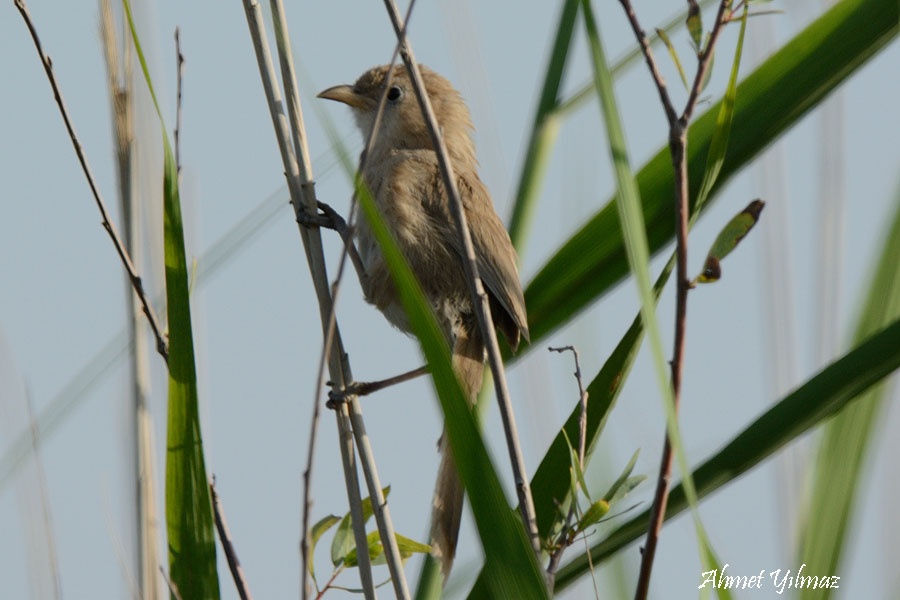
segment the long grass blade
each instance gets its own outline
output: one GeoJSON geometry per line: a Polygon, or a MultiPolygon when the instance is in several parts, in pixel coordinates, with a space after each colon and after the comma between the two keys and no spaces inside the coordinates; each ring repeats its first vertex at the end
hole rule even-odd
{"type": "Polygon", "coordinates": [[[200,429],[196,375],[188,287],[188,276],[178,184],[177,169],[165,126],[136,30],[128,0],[122,0],[137,54],[161,124],[164,154],[163,212],[166,288],[169,335],[169,371],[166,474],[166,516],[170,565],[169,576],[183,598],[219,598],[219,585],[216,567],[216,550],[212,508],[200,429]]]}
{"type": "Polygon", "coordinates": [[[421,344],[444,415],[444,422],[460,477],[466,489],[485,554],[484,570],[489,578],[489,590],[494,597],[531,598],[547,598],[547,592],[542,572],[521,522],[511,510],[475,418],[467,403],[451,366],[450,350],[420,286],[380,214],[369,191],[355,172],[353,162],[337,136],[335,129],[326,119],[324,125],[333,145],[337,148],[347,175],[353,178],[362,211],[378,242],[412,329],[421,344]]]}
{"type": "MultiPolygon", "coordinates": [[[[862,487],[866,459],[876,437],[878,421],[889,386],[882,381],[866,392],[860,400],[844,410],[825,426],[815,465],[815,475],[807,515],[806,529],[801,547],[802,562],[806,563],[811,574],[837,573],[844,554],[848,531],[862,487]]],[[[868,288],[867,296],[858,320],[854,341],[858,343],[900,315],[900,228],[900,194],[898,196],[895,215],[868,288]]],[[[816,592],[818,598],[832,597],[831,589],[818,590],[802,589],[800,598],[809,598],[816,592]]]]}

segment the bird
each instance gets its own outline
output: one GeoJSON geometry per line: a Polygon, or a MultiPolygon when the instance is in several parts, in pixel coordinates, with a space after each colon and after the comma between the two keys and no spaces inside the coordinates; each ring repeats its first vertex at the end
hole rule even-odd
{"type": "MultiPolygon", "coordinates": [[[[374,127],[376,111],[383,92],[387,91],[384,109],[372,148],[365,158],[362,177],[376,205],[423,290],[452,349],[452,365],[470,406],[474,405],[483,380],[485,348],[463,267],[464,254],[436,153],[409,76],[404,67],[383,65],[366,70],[352,85],[338,85],[322,91],[318,97],[348,104],[365,141],[374,127]]],[[[494,208],[489,191],[479,176],[471,117],[463,98],[447,79],[420,64],[420,70],[450,161],[472,238],[478,271],[489,300],[493,325],[502,332],[513,353],[517,350],[521,337],[529,338],[526,308],[517,267],[517,255],[507,231],[494,208]]],[[[431,536],[432,553],[440,562],[445,581],[451,569],[458,539],[463,503],[463,491],[446,435],[442,435],[439,445],[442,456],[433,498],[431,536]]],[[[357,250],[365,273],[360,278],[366,301],[378,308],[393,325],[407,333],[412,332],[376,239],[363,218],[356,231],[357,250]]]]}

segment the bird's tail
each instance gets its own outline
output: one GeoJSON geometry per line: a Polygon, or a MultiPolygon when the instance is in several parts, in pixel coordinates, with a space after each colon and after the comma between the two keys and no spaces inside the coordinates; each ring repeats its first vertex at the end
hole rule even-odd
{"type": "MultiPolygon", "coordinates": [[[[464,488],[459,478],[446,431],[441,435],[440,450],[442,457],[435,488],[432,515],[431,537],[432,553],[440,562],[445,582],[451,570],[457,544],[464,497],[464,488]]],[[[484,345],[477,326],[470,328],[461,327],[454,346],[452,360],[454,369],[469,403],[470,407],[474,405],[482,383],[484,367],[484,345]]]]}

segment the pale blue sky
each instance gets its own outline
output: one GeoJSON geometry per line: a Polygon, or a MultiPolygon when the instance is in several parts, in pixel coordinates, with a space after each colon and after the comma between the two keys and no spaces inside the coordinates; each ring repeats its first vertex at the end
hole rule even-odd
{"type": "MultiPolygon", "coordinates": [[[[163,2],[137,8],[137,17],[168,126],[174,126],[174,27],[180,25],[185,58],[182,197],[188,252],[197,257],[275,193],[285,204],[255,237],[194,291],[193,312],[206,450],[247,577],[257,598],[298,597],[300,493],[320,335],[317,310],[240,2],[163,2]]],[[[0,176],[6,190],[0,229],[0,335],[5,341],[1,372],[17,369],[39,414],[125,324],[123,271],[100,220],[26,30],[11,2],[0,9],[0,176]]],[[[697,464],[775,401],[763,292],[792,290],[798,384],[816,371],[816,349],[821,117],[814,111],[783,139],[778,160],[787,171],[787,189],[762,192],[757,168],[735,176],[691,235],[691,271],[696,271],[719,227],[757,195],[769,202],[760,226],[723,265],[723,281],[690,294],[682,424],[689,461],[697,464]],[[788,233],[786,260],[771,272],[763,265],[765,230],[778,217],[788,233]]],[[[451,79],[472,108],[482,174],[505,221],[508,216],[560,2],[485,3],[443,1],[417,4],[409,32],[418,59],[451,79]]],[[[84,396],[41,450],[62,591],[67,598],[126,598],[130,546],[126,367],[122,360],[84,396]]],[[[846,201],[838,312],[832,319],[841,340],[849,339],[854,313],[896,197],[900,48],[895,41],[843,85],[846,201]]],[[[325,110],[354,149],[362,146],[346,107],[312,99],[324,87],[353,81],[362,70],[390,59],[394,37],[381,2],[286,3],[294,50],[305,74],[301,86],[319,196],[344,213],[350,185],[335,164],[316,110],[325,110]]],[[[438,458],[439,410],[428,382],[422,379],[368,398],[363,405],[383,484],[392,484],[391,509],[399,533],[423,539],[438,458]]],[[[95,3],[34,2],[29,5],[102,192],[117,215],[109,109],[95,3]]],[[[525,283],[582,222],[607,202],[614,187],[599,110],[591,101],[562,126],[521,270],[525,283]]],[[[770,460],[701,504],[701,513],[719,556],[735,574],[795,568],[775,461],[770,460]]],[[[840,572],[843,597],[883,597],[896,588],[897,522],[896,441],[880,437],[846,560],[840,572]]],[[[642,352],[595,455],[588,481],[604,489],[638,447],[642,449],[636,472],[655,477],[664,425],[648,353],[642,352]]],[[[510,384],[530,474],[577,398],[570,359],[536,348],[510,370],[510,384]]],[[[362,301],[358,285],[350,277],[341,297],[339,316],[354,373],[360,379],[377,379],[420,365],[419,349],[362,301]]],[[[586,377],[595,375],[638,308],[634,286],[629,280],[540,345],[577,345],[586,377]]],[[[38,497],[16,493],[34,476],[26,474],[0,487],[0,574],[6,598],[52,597],[30,592],[26,540],[38,497]]],[[[616,85],[633,163],[639,168],[666,140],[664,117],[644,65],[639,63],[616,85]]],[[[683,517],[664,529],[653,580],[656,598],[694,597],[700,571],[691,523],[683,517]]],[[[321,424],[314,484],[314,518],[347,510],[333,421],[327,412],[321,424]]],[[[771,27],[778,45],[822,10],[815,2],[789,5],[789,13],[751,22],[749,39],[771,27]]],[[[609,58],[630,48],[633,39],[617,2],[594,3],[609,58]]],[[[5,376],[0,385],[0,453],[27,421],[13,378],[5,376]]],[[[148,186],[160,185],[158,124],[142,99],[143,165],[148,186]]],[[[471,578],[480,555],[475,529],[465,517],[456,575],[471,578]]],[[[731,26],[723,36],[709,94],[721,95],[739,29],[731,26]]],[[[164,440],[165,378],[160,358],[150,354],[157,440],[164,440]]],[[[588,51],[580,29],[564,87],[574,90],[590,76],[588,51]]],[[[485,426],[496,463],[513,498],[499,420],[494,409],[485,426]]],[[[683,5],[655,0],[635,6],[648,31],[683,5]]],[[[673,295],[668,287],[659,310],[666,351],[671,347],[673,295]]],[[[158,243],[161,200],[147,192],[148,238],[158,243]]],[[[657,53],[678,105],[685,97],[665,51],[657,53]]],[[[152,290],[161,285],[159,256],[140,265],[152,290]]],[[[236,598],[224,560],[220,560],[223,598],[236,598]]],[[[900,425],[893,402],[883,421],[883,434],[900,425]]],[[[748,47],[741,73],[747,74],[761,56],[748,47]]],[[[633,572],[639,557],[636,543],[622,553],[633,572]]],[[[653,487],[645,483],[633,496],[646,506],[653,487]]],[[[340,247],[330,236],[325,248],[333,265],[340,247]]],[[[591,586],[586,580],[566,598],[584,598],[591,586]]],[[[320,574],[330,569],[324,546],[317,561],[320,574]]],[[[686,59],[686,36],[673,37],[686,59]]],[[[407,572],[415,580],[419,565],[413,560],[407,572]]],[[[777,597],[770,588],[751,597],[777,597]]]]}

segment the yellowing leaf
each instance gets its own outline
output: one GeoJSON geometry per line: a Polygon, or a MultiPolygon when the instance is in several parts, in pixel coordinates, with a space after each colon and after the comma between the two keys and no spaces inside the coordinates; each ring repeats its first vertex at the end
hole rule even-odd
{"type": "Polygon", "coordinates": [[[763,200],[755,199],[744,210],[727,223],[715,240],[708,254],[703,271],[692,283],[707,283],[717,281],[721,275],[720,261],[731,252],[755,225],[764,206],[763,200]]]}
{"type": "Polygon", "coordinates": [[[665,31],[658,28],[656,30],[657,34],[666,46],[674,63],[677,68],[685,89],[688,89],[688,82],[682,65],[675,49],[665,31]]]}
{"type": "Polygon", "coordinates": [[[701,52],[701,41],[703,37],[703,28],[701,11],[698,3],[694,0],[689,0],[689,7],[688,16],[686,20],[686,24],[691,36],[695,49],[698,54],[701,52]]]}

